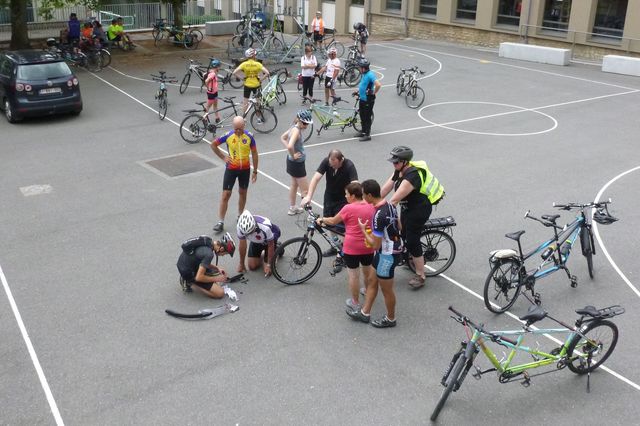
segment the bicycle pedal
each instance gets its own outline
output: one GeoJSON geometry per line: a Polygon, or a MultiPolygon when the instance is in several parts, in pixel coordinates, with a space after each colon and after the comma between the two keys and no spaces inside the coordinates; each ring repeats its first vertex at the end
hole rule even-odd
{"type": "Polygon", "coordinates": [[[576,288],[578,285],[578,281],[576,276],[574,274],[570,279],[571,283],[570,284],[572,288],[576,288]]]}
{"type": "Polygon", "coordinates": [[[482,377],[482,371],[476,366],[474,366],[475,371],[472,374],[472,378],[473,376],[476,380],[480,380],[482,377]]]}
{"type": "Polygon", "coordinates": [[[526,388],[528,388],[531,384],[530,378],[526,371],[522,374],[524,375],[524,379],[521,382],[522,386],[526,388]]]}

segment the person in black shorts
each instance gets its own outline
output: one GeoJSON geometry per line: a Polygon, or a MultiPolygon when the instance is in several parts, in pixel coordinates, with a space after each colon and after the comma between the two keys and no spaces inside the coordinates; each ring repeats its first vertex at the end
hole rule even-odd
{"type": "MultiPolygon", "coordinates": [[[[334,149],[329,152],[329,155],[322,160],[310,182],[308,192],[301,202],[301,206],[307,205],[311,200],[319,183],[323,176],[326,176],[326,181],[323,204],[323,216],[328,217],[336,216],[347,203],[345,196],[345,189],[349,183],[358,182],[358,176],[356,168],[353,162],[349,159],[345,158],[342,152],[338,149],[334,149]]],[[[326,257],[337,254],[331,247],[322,254],[326,257]]]]}
{"type": "Polygon", "coordinates": [[[177,262],[177,268],[180,274],[180,284],[184,292],[191,292],[193,287],[199,292],[209,297],[219,299],[224,297],[225,292],[219,283],[226,281],[228,277],[224,269],[217,266],[218,261],[218,257],[228,254],[232,257],[235,251],[235,244],[230,234],[226,233],[221,240],[214,240],[211,247],[203,245],[188,253],[183,250],[177,262]]]}

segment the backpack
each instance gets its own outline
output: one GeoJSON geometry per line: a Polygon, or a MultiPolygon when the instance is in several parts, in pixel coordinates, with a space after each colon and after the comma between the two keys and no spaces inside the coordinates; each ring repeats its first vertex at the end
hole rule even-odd
{"type": "Polygon", "coordinates": [[[200,236],[191,238],[183,242],[181,246],[182,250],[186,253],[190,255],[194,253],[196,249],[200,247],[205,246],[212,248],[213,246],[213,242],[212,238],[206,235],[202,235],[200,236]]]}

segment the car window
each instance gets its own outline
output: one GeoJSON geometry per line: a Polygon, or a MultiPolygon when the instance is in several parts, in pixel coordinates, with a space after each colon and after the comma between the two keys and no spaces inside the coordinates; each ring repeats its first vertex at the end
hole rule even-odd
{"type": "Polygon", "coordinates": [[[36,64],[20,65],[18,68],[17,79],[24,80],[45,80],[68,76],[72,75],[71,70],[65,62],[54,62],[52,63],[36,64]]]}
{"type": "Polygon", "coordinates": [[[0,56],[0,74],[7,76],[11,75],[11,61],[5,56],[0,56]]]}

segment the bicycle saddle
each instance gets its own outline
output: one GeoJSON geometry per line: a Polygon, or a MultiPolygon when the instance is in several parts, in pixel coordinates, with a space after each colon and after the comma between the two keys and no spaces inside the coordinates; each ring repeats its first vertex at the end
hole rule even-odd
{"type": "Polygon", "coordinates": [[[520,231],[518,231],[511,233],[505,234],[505,237],[518,241],[521,235],[525,233],[524,229],[520,231]]]}
{"type": "Polygon", "coordinates": [[[227,103],[232,103],[234,98],[236,97],[234,96],[230,97],[227,97],[223,98],[223,101],[227,103]]]}
{"type": "Polygon", "coordinates": [[[587,316],[596,317],[600,316],[600,313],[598,309],[591,305],[588,305],[581,309],[577,309],[575,312],[580,315],[587,316]]]}
{"type": "Polygon", "coordinates": [[[540,217],[544,220],[546,220],[554,224],[555,224],[556,220],[561,216],[557,214],[554,215],[543,215],[540,217]]]}
{"type": "Polygon", "coordinates": [[[524,315],[518,318],[522,321],[526,321],[529,325],[541,320],[547,316],[547,312],[542,309],[542,307],[538,305],[531,305],[528,310],[527,314],[524,315]]]}

